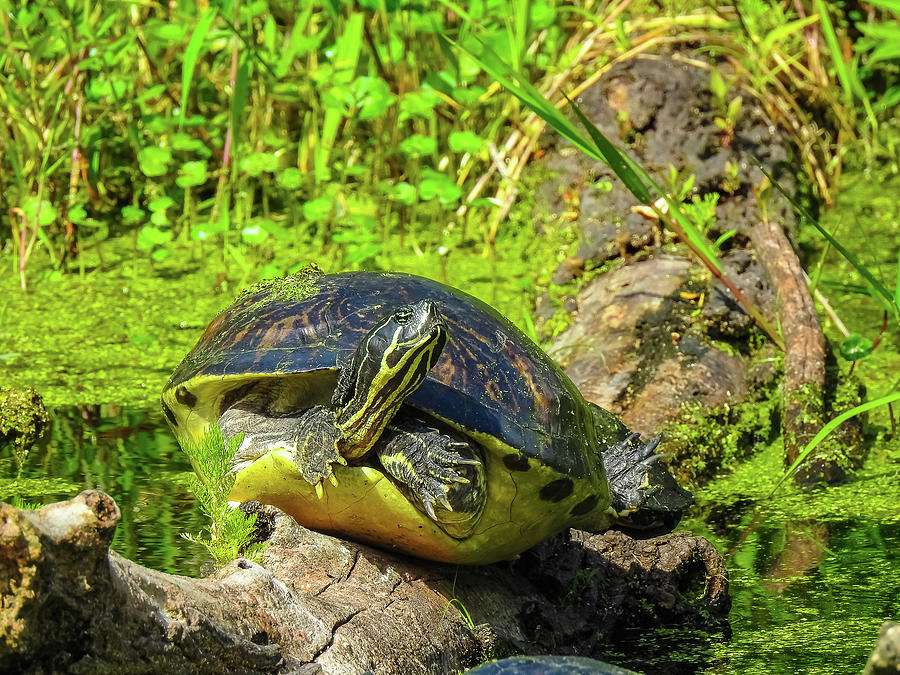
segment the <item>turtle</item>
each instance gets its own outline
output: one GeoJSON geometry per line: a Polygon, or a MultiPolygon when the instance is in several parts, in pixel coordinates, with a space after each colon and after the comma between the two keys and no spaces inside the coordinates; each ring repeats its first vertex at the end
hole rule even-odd
{"type": "Polygon", "coordinates": [[[480,675],[638,675],[634,671],[586,657],[566,655],[552,655],[532,656],[521,655],[486,662],[466,671],[465,674],[480,675]]]}
{"type": "Polygon", "coordinates": [[[515,557],[545,538],[571,527],[597,532],[613,527],[656,533],[672,529],[693,499],[673,479],[656,451],[658,438],[645,444],[609,411],[585,400],[575,385],[543,350],[497,311],[469,294],[425,277],[395,272],[351,272],[326,275],[314,265],[282,279],[265,281],[247,290],[213,320],[167,382],[162,393],[162,409],[178,441],[197,443],[217,423],[226,439],[242,435],[231,465],[235,480],[229,497],[236,501],[256,500],[278,507],[310,529],[433,560],[465,564],[485,564],[515,557]]]}

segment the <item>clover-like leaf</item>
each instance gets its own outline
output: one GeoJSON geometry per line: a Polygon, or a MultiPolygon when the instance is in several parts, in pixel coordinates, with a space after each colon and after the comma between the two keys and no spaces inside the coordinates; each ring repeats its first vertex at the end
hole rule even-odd
{"type": "Polygon", "coordinates": [[[843,358],[849,361],[861,360],[870,356],[873,350],[873,344],[871,340],[857,333],[850,333],[842,342],[840,346],[840,352],[843,358]]]}
{"type": "Polygon", "coordinates": [[[134,225],[144,221],[146,218],[146,213],[138,207],[133,205],[128,205],[121,209],[122,218],[124,223],[130,225],[134,225]]]}
{"type": "Polygon", "coordinates": [[[162,147],[151,146],[142,149],[138,154],[138,160],[141,171],[148,177],[156,177],[161,176],[167,173],[168,167],[172,160],[172,155],[171,150],[167,147],[162,147]]]}
{"type": "Polygon", "coordinates": [[[176,179],[176,184],[185,189],[201,185],[207,181],[207,166],[205,161],[191,161],[183,164],[179,170],[178,176],[176,179]]]}
{"type": "Polygon", "coordinates": [[[448,205],[455,204],[462,195],[462,191],[460,187],[447,176],[431,169],[426,169],[422,172],[424,177],[419,187],[420,198],[426,201],[436,198],[444,205],[448,205]]]}
{"type": "Polygon", "coordinates": [[[138,248],[148,250],[160,245],[166,244],[172,240],[174,234],[169,230],[165,230],[149,225],[145,225],[139,232],[137,242],[138,248]]]}
{"type": "Polygon", "coordinates": [[[305,202],[302,208],[303,214],[306,219],[313,222],[322,222],[327,220],[331,217],[332,209],[332,201],[324,196],[316,199],[305,202]]]}
{"type": "Polygon", "coordinates": [[[244,242],[250,244],[258,244],[268,239],[269,233],[257,223],[243,227],[241,233],[241,237],[244,242]]]}
{"type": "Polygon", "coordinates": [[[54,222],[57,216],[57,209],[47,200],[40,200],[40,212],[38,216],[38,200],[36,196],[32,195],[25,198],[20,206],[24,212],[29,223],[33,223],[38,217],[40,226],[46,226],[54,222]]]}
{"type": "Polygon", "coordinates": [[[294,167],[288,167],[278,173],[276,179],[277,183],[283,188],[287,190],[297,190],[302,184],[302,175],[298,168],[294,167]]]}
{"type": "Polygon", "coordinates": [[[455,152],[466,152],[472,154],[478,153],[481,149],[484,143],[483,139],[472,131],[459,131],[450,133],[448,140],[451,149],[455,152]]]}
{"type": "Polygon", "coordinates": [[[418,157],[431,154],[435,152],[437,145],[435,139],[419,134],[415,134],[403,140],[399,145],[401,152],[410,157],[418,157]]]}
{"type": "Polygon", "coordinates": [[[352,84],[352,89],[356,102],[358,120],[364,121],[379,117],[384,114],[390,105],[394,102],[395,96],[391,93],[389,85],[383,79],[363,76],[356,78],[352,84]]]}
{"type": "Polygon", "coordinates": [[[278,166],[278,159],[273,153],[253,153],[241,159],[239,164],[241,171],[251,176],[256,177],[260,175],[264,172],[273,172],[278,166]]]}

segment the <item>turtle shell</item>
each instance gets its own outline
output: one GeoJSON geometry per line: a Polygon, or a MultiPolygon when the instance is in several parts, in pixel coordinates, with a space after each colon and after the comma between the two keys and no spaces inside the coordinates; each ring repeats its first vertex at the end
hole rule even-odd
{"type": "MultiPolygon", "coordinates": [[[[594,413],[573,384],[545,353],[504,317],[474,297],[426,278],[405,274],[364,272],[328,275],[310,271],[248,290],[210,324],[199,341],[175,371],[163,392],[163,409],[180,442],[198,442],[220,415],[251,389],[272,384],[267,401],[270,413],[290,415],[299,410],[331,401],[340,368],[347,365],[366,332],[401,305],[428,298],[437,305],[448,327],[448,342],[421,386],[405,399],[405,405],[443,422],[468,438],[483,454],[487,497],[474,531],[462,539],[453,538],[405,497],[401,490],[373,464],[333,465],[335,485],[312,486],[303,478],[288,449],[271,450],[238,472],[229,497],[237,501],[257,500],[281,508],[306,527],[435,560],[458,563],[483,564],[512,557],[541,540],[571,526],[598,532],[612,524],[610,492],[598,443],[594,413]]],[[[601,429],[604,443],[610,429],[601,429]]]]}
{"type": "Polygon", "coordinates": [[[407,404],[480,438],[498,439],[508,450],[501,459],[510,471],[525,466],[529,457],[571,478],[603,475],[602,459],[597,450],[592,415],[579,390],[546,354],[507,319],[475,297],[438,282],[415,275],[396,273],[355,272],[277,281],[245,292],[210,324],[194,348],[174,372],[163,393],[164,410],[176,433],[196,439],[239,396],[243,386],[267,376],[297,376],[300,395],[308,405],[328,401],[333,390],[338,368],[348,361],[367,330],[400,305],[428,298],[437,304],[447,323],[449,338],[440,358],[419,389],[406,399],[407,404]]]}

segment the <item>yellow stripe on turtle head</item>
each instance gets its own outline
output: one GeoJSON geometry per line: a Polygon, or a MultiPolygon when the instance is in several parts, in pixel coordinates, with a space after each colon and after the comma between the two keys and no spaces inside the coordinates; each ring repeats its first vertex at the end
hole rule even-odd
{"type": "Polygon", "coordinates": [[[434,303],[426,300],[402,307],[366,335],[350,365],[356,372],[342,373],[341,377],[353,378],[352,395],[344,407],[337,411],[335,424],[341,433],[336,443],[339,454],[349,459],[360,457],[369,451],[408,395],[418,388],[439,357],[447,338],[447,328],[434,303]]]}

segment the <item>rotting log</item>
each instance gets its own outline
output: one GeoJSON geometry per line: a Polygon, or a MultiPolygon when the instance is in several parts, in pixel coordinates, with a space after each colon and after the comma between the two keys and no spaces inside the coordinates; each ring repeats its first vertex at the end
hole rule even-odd
{"type": "MultiPolygon", "coordinates": [[[[782,423],[786,465],[793,464],[805,446],[823,426],[825,414],[824,392],[825,384],[826,343],[800,262],[780,224],[762,217],[748,228],[751,241],[775,291],[779,323],[784,339],[784,374],[782,382],[782,423]]],[[[815,457],[801,466],[796,475],[798,482],[806,483],[821,481],[834,482],[843,479],[844,471],[837,463],[815,457]]]]}
{"type": "Polygon", "coordinates": [[[0,623],[4,639],[0,651],[0,671],[155,672],[447,673],[467,668],[493,655],[552,652],[602,656],[601,643],[617,630],[671,621],[717,630],[723,625],[729,606],[723,559],[707,541],[683,532],[640,542],[615,531],[598,535],[571,531],[548,541],[510,563],[465,568],[406,558],[306,530],[272,507],[259,507],[260,521],[271,533],[262,565],[239,559],[201,580],[149,570],[108,550],[120,512],[112,498],[100,491],[85,491],[74,499],[30,511],[0,504],[0,623]],[[456,607],[463,604],[472,620],[468,623],[456,607]]]}

